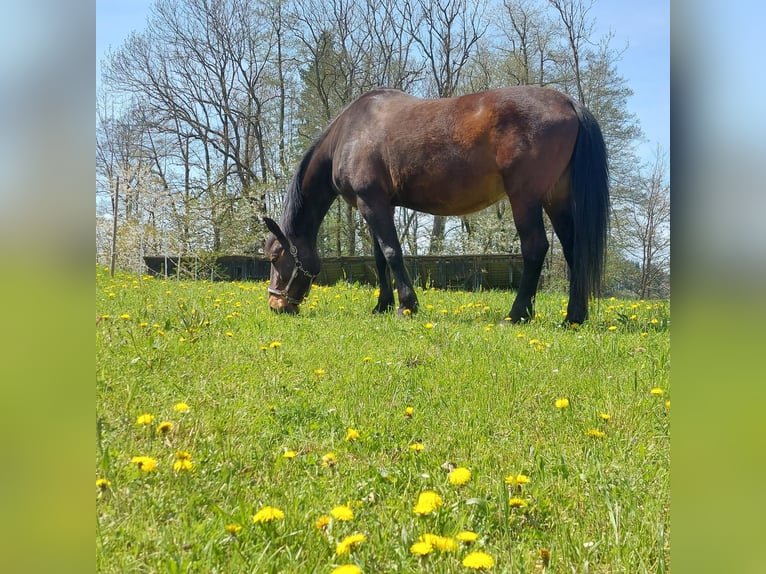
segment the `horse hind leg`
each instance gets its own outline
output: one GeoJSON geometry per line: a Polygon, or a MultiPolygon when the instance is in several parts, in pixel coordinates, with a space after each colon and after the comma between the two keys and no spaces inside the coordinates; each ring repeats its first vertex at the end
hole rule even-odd
{"type": "Polygon", "coordinates": [[[562,197],[544,207],[556,234],[560,241],[569,272],[569,297],[566,317],[564,321],[567,324],[581,324],[586,320],[588,312],[587,303],[587,296],[584,290],[575,284],[573,271],[574,259],[574,222],[571,206],[567,197],[562,197]]]}
{"type": "Polygon", "coordinates": [[[508,316],[513,323],[528,321],[534,317],[534,301],[545,257],[549,247],[542,216],[542,207],[539,203],[529,204],[512,203],[511,205],[515,225],[520,239],[523,262],[523,271],[515,299],[508,316]]]}

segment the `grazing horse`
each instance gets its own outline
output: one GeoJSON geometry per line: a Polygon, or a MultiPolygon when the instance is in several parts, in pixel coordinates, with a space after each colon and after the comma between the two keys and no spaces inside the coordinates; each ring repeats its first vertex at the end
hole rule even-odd
{"type": "Polygon", "coordinates": [[[418,301],[404,264],[393,216],[396,205],[439,216],[470,214],[508,197],[521,246],[523,270],[516,297],[508,316],[512,322],[527,321],[534,316],[533,304],[548,244],[542,215],[545,210],[561,243],[570,274],[567,322],[580,324],[587,318],[589,297],[600,293],[609,217],[608,159],[600,127],[587,108],[562,93],[541,87],[525,86],[497,89],[454,98],[420,99],[392,89],[377,89],[364,94],[347,106],[329,125],[306,152],[287,190],[280,224],[264,217],[271,234],[264,249],[272,264],[268,304],[273,310],[296,314],[321,266],[316,245],[319,226],[337,195],[358,209],[371,231],[381,292],[373,312],[386,312],[394,307],[394,296],[388,270],[392,273],[399,299],[399,312],[418,310],[418,301]]]}

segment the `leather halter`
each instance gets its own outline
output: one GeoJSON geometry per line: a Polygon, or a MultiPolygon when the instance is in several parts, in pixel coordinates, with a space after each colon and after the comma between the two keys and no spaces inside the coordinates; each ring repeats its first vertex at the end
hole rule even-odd
{"type": "Polygon", "coordinates": [[[289,248],[289,253],[293,258],[295,263],[293,271],[291,276],[285,287],[281,290],[276,289],[269,286],[268,293],[285,300],[289,303],[296,305],[301,304],[309,295],[313,281],[319,274],[313,274],[306,270],[303,266],[297,255],[297,247],[288,240],[289,248]],[[293,281],[297,276],[299,272],[310,279],[309,287],[304,296],[300,299],[293,298],[287,294],[293,281]]]}

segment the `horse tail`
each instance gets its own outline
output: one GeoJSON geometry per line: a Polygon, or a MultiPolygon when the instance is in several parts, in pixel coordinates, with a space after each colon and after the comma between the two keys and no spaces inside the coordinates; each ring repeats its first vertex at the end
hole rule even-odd
{"type": "Polygon", "coordinates": [[[586,302],[590,295],[600,296],[605,259],[610,210],[608,161],[606,147],[600,127],[591,112],[583,105],[573,101],[573,107],[579,121],[579,130],[570,164],[571,192],[574,230],[573,261],[571,271],[574,292],[586,302]]]}

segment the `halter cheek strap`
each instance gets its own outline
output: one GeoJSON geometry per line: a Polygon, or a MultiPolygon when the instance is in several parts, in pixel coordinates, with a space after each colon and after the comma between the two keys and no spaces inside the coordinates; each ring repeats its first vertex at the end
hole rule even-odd
{"type": "Polygon", "coordinates": [[[288,239],[289,247],[289,252],[293,258],[295,263],[293,271],[289,280],[284,288],[280,290],[268,287],[268,292],[271,294],[286,300],[289,303],[297,305],[301,304],[309,294],[313,281],[318,274],[312,274],[305,269],[297,256],[297,248],[288,239]],[[292,283],[297,276],[299,272],[310,279],[309,287],[305,295],[300,300],[289,296],[288,292],[292,283]]]}

